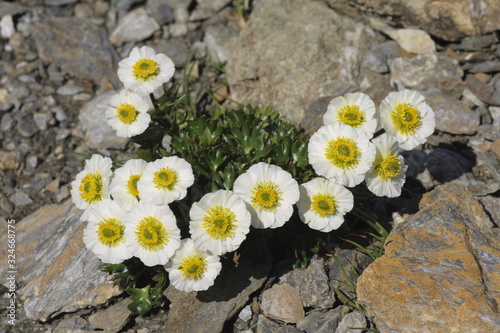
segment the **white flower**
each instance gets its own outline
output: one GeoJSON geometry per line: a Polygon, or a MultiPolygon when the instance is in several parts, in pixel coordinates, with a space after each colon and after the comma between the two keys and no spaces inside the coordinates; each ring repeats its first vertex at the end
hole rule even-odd
{"type": "Polygon", "coordinates": [[[83,240],[87,248],[96,254],[97,257],[104,263],[116,264],[132,257],[132,255],[128,250],[125,243],[126,225],[124,221],[126,212],[119,207],[114,201],[107,199],[93,206],[92,206],[88,221],[89,221],[87,228],[84,231],[83,240]]]}
{"type": "Polygon", "coordinates": [[[129,90],[123,89],[119,93],[112,96],[105,112],[105,116],[110,127],[117,131],[117,136],[124,137],[131,137],[143,133],[148,127],[151,119],[148,112],[149,108],[148,102],[141,96],[129,90]]]}
{"type": "Polygon", "coordinates": [[[293,206],[299,198],[299,194],[298,183],[292,178],[291,174],[285,171],[280,167],[262,162],[251,166],[246,172],[238,177],[234,183],[234,192],[242,198],[247,203],[247,208],[252,216],[252,225],[256,228],[278,228],[285,224],[290,218],[293,212],[293,206]]]}
{"type": "Polygon", "coordinates": [[[381,103],[379,110],[381,123],[386,132],[395,138],[402,149],[409,150],[414,148],[420,144],[425,143],[426,139],[434,132],[435,126],[435,114],[426,102],[424,97],[416,91],[406,90],[396,92],[391,92],[381,103]]]}
{"type": "Polygon", "coordinates": [[[300,186],[300,191],[301,195],[297,205],[300,217],[303,222],[307,224],[310,228],[324,232],[329,232],[338,229],[344,221],[344,215],[348,212],[352,210],[354,202],[353,194],[343,186],[323,178],[316,178],[300,186]]]}
{"type": "Polygon", "coordinates": [[[77,174],[76,178],[71,184],[71,192],[72,200],[77,208],[84,210],[80,220],[87,220],[89,212],[87,208],[98,203],[105,199],[110,198],[109,187],[109,183],[112,173],[111,169],[112,165],[112,160],[107,157],[103,157],[95,153],[90,159],[86,160],[84,170],[77,174]]]}
{"type": "Polygon", "coordinates": [[[361,128],[366,131],[368,137],[371,138],[376,129],[377,121],[374,117],[376,111],[375,104],[367,94],[357,92],[359,93],[349,93],[343,96],[337,97],[331,100],[323,117],[323,123],[326,125],[339,122],[358,129],[361,128]]]}
{"type": "Polygon", "coordinates": [[[183,159],[176,156],[170,156],[148,163],[137,185],[142,201],[148,202],[159,205],[168,204],[174,201],[184,198],[187,193],[187,188],[191,186],[194,182],[194,177],[191,165],[183,159]]]}
{"type": "Polygon", "coordinates": [[[341,185],[352,187],[362,182],[365,174],[370,168],[375,156],[375,148],[363,130],[357,130],[351,127],[341,123],[335,123],[323,126],[311,136],[308,147],[308,154],[309,162],[312,166],[317,174],[325,177],[341,185]]]}
{"type": "Polygon", "coordinates": [[[170,58],[163,54],[157,53],[150,47],[145,46],[141,47],[134,47],[131,52],[128,58],[121,60],[118,65],[118,77],[123,83],[126,89],[131,90],[140,95],[145,96],[151,93],[163,84],[169,81],[174,74],[175,70],[174,64],[170,58]]]}
{"type": "Polygon", "coordinates": [[[376,157],[371,169],[365,174],[365,179],[368,189],[377,196],[398,197],[401,193],[401,189],[405,182],[405,173],[408,167],[404,163],[404,158],[397,153],[400,151],[396,140],[386,133],[372,140],[376,149],[376,157]]]}
{"type": "Polygon", "coordinates": [[[236,250],[245,239],[250,227],[251,221],[251,217],[246,208],[245,202],[237,195],[231,191],[225,190],[219,190],[215,192],[206,194],[197,202],[192,205],[190,212],[190,233],[196,247],[202,250],[208,251],[216,255],[219,255],[236,250]]]}
{"type": "Polygon", "coordinates": [[[134,256],[139,258],[146,266],[165,265],[179,247],[181,242],[180,230],[177,226],[175,216],[168,206],[159,206],[143,202],[139,202],[127,216],[125,220],[127,224],[126,235],[126,245],[128,249],[134,256]]]}
{"type": "Polygon", "coordinates": [[[110,191],[113,198],[123,210],[129,211],[140,201],[140,194],[137,188],[137,184],[147,164],[148,163],[141,159],[130,159],[123,166],[115,170],[113,179],[111,180],[110,191]]]}
{"type": "Polygon", "coordinates": [[[222,267],[219,257],[198,249],[195,247],[191,238],[181,240],[181,246],[175,253],[171,260],[165,267],[166,270],[169,274],[170,283],[177,289],[185,292],[198,291],[202,291],[206,290],[214,284],[215,279],[220,272],[222,267]]]}

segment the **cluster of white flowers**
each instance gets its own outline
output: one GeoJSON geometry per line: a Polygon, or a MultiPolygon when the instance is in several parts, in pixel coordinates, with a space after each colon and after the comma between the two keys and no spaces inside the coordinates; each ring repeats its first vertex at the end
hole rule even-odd
{"type": "MultiPolygon", "coordinates": [[[[289,172],[276,165],[260,162],[251,166],[234,181],[233,190],[220,190],[206,194],[191,206],[189,213],[189,228],[190,238],[182,239],[175,215],[169,205],[184,198],[195,179],[191,165],[185,160],[176,156],[164,157],[153,162],[133,159],[113,171],[111,159],[96,154],[91,157],[71,185],[72,198],[76,206],[84,211],[81,218],[88,222],[83,238],[86,245],[102,262],[116,264],[135,256],[147,266],[164,265],[172,285],[182,291],[202,291],[210,287],[221,270],[220,255],[237,250],[245,239],[251,228],[280,228],[291,218],[296,204],[300,219],[312,229],[327,232],[338,229],[343,222],[345,214],[354,208],[354,196],[346,187],[353,187],[365,181],[368,189],[378,196],[396,197],[400,195],[407,167],[399,153],[402,149],[411,149],[424,142],[434,129],[434,114],[421,95],[415,91],[391,92],[380,105],[380,121],[386,133],[373,138],[377,125],[375,104],[367,95],[360,93],[349,94],[332,100],[324,116],[324,124],[310,139],[308,149],[309,162],[319,177],[299,185],[289,172]]],[[[173,64],[169,58],[146,47],[133,49],[130,56],[119,63],[118,75],[127,89],[112,97],[106,113],[110,125],[117,130],[118,135],[128,137],[142,133],[150,124],[149,105],[144,97],[170,79],[174,72],[173,64]]]]}

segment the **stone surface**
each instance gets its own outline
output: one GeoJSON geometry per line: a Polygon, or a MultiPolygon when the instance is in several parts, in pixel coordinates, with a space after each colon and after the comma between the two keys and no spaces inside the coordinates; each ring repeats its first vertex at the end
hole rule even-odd
{"type": "Polygon", "coordinates": [[[359,69],[365,52],[372,48],[378,38],[374,32],[361,24],[337,14],[321,2],[309,1],[300,1],[271,0],[256,2],[250,19],[242,31],[226,67],[226,71],[233,99],[243,103],[273,105],[275,109],[296,123],[300,123],[311,107],[317,100],[325,96],[338,96],[352,90],[357,92],[366,72],[359,69]]]}
{"type": "Polygon", "coordinates": [[[231,56],[232,48],[237,39],[239,35],[239,28],[235,22],[229,22],[226,24],[216,24],[208,26],[205,33],[204,40],[203,40],[207,48],[208,55],[209,55],[211,60],[215,62],[226,63],[231,56]]]}
{"type": "Polygon", "coordinates": [[[263,292],[262,295],[261,308],[263,313],[268,317],[288,323],[296,323],[303,318],[305,315],[300,293],[297,289],[286,283],[283,284],[275,285],[271,288],[263,292]]]}
{"type": "Polygon", "coordinates": [[[117,136],[115,131],[108,124],[105,115],[105,111],[108,106],[109,99],[117,92],[113,91],[108,91],[96,97],[84,105],[80,112],[79,118],[85,137],[87,144],[91,147],[102,150],[111,149],[123,149],[129,141],[127,138],[122,138],[117,136]]]}
{"type": "Polygon", "coordinates": [[[324,263],[324,259],[311,259],[309,266],[305,269],[296,269],[285,275],[280,278],[280,283],[287,283],[299,290],[304,308],[305,307],[324,308],[331,308],[335,302],[335,298],[331,289],[328,283],[328,277],[325,271],[324,263]]]}
{"type": "Polygon", "coordinates": [[[426,101],[435,113],[436,125],[436,129],[445,132],[453,134],[474,134],[480,124],[480,117],[479,113],[473,111],[467,107],[459,100],[443,93],[437,89],[432,89],[422,92],[426,99],[426,101]]]}
{"type": "Polygon", "coordinates": [[[131,299],[125,299],[121,301],[112,305],[107,308],[97,312],[88,317],[88,321],[90,325],[93,329],[101,329],[107,332],[119,332],[127,323],[132,314],[132,313],[127,306],[131,303],[131,299]]]}
{"type": "Polygon", "coordinates": [[[436,49],[435,43],[431,38],[428,33],[423,30],[415,29],[384,29],[384,33],[388,34],[391,38],[397,42],[403,49],[411,53],[415,53],[416,54],[421,53],[434,52],[436,49]]]}
{"type": "Polygon", "coordinates": [[[336,329],[335,333],[359,333],[361,328],[367,327],[367,322],[365,316],[361,313],[357,311],[348,313],[344,316],[338,325],[337,329],[336,329]]]}
{"type": "Polygon", "coordinates": [[[350,310],[345,306],[341,306],[323,313],[319,311],[314,311],[310,313],[304,318],[300,320],[297,324],[297,328],[307,333],[326,333],[335,332],[344,315],[350,310]]]}
{"type": "Polygon", "coordinates": [[[358,298],[365,305],[369,315],[374,315],[376,326],[382,332],[409,332],[495,332],[500,326],[500,317],[498,313],[498,303],[500,299],[500,241],[498,229],[492,229],[492,223],[477,200],[462,186],[451,183],[437,188],[424,196],[420,203],[420,211],[408,220],[397,225],[392,231],[386,243],[385,255],[379,258],[364,271],[358,281],[358,298]]]}
{"type": "Polygon", "coordinates": [[[412,0],[359,0],[355,2],[348,0],[327,0],[330,6],[339,12],[355,18],[366,17],[384,18],[385,23],[394,26],[401,26],[409,28],[417,27],[433,35],[445,40],[454,41],[464,37],[485,34],[500,29],[500,22],[497,18],[500,14],[500,7],[497,0],[485,0],[481,1],[471,0],[457,0],[452,2],[436,0],[421,0],[416,2],[412,0]]]}
{"type": "MultiPolygon", "coordinates": [[[[108,299],[121,293],[118,287],[114,287],[107,274],[98,269],[100,262],[93,253],[87,250],[82,240],[84,225],[79,219],[81,212],[69,201],[62,205],[48,205],[20,221],[16,225],[17,253],[16,261],[19,287],[18,292],[19,301],[23,303],[23,307],[27,317],[44,322],[53,317],[66,312],[73,312],[80,309],[105,303],[108,299]]],[[[0,269],[0,275],[2,279],[6,277],[6,268],[2,265],[0,269]]],[[[6,243],[6,233],[1,236],[1,242],[6,243]]]]}
{"type": "Polygon", "coordinates": [[[222,263],[222,271],[215,281],[215,284],[206,291],[186,293],[169,286],[164,293],[170,302],[169,308],[168,319],[165,324],[172,332],[181,333],[216,332],[220,332],[227,320],[238,313],[248,301],[250,295],[260,289],[266,279],[270,269],[270,257],[269,250],[257,243],[259,239],[248,237],[238,251],[241,255],[236,268],[233,261],[227,260],[222,263]]]}
{"type": "Polygon", "coordinates": [[[126,42],[134,42],[141,41],[151,36],[156,31],[160,29],[160,25],[149,15],[143,7],[140,7],[126,14],[119,22],[117,26],[111,34],[109,38],[114,45],[120,45],[126,42]]]}
{"type": "Polygon", "coordinates": [[[435,88],[449,80],[463,77],[463,71],[456,60],[441,54],[431,53],[424,53],[422,54],[396,57],[396,58],[388,60],[391,76],[391,83],[401,88],[425,90],[435,88]],[[424,67],[426,70],[422,70],[424,67]]]}

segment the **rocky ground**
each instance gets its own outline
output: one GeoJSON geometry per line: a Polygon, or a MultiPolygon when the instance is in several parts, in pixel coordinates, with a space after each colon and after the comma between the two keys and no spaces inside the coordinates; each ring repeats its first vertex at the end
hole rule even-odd
{"type": "MultiPolygon", "coordinates": [[[[493,332],[500,327],[498,312],[500,259],[498,237],[500,218],[500,77],[500,8],[494,0],[457,0],[453,5],[431,0],[424,0],[418,9],[408,1],[347,1],[254,0],[246,11],[237,11],[237,1],[225,0],[24,0],[0,2],[0,221],[4,232],[8,218],[20,222],[19,294],[24,303],[17,326],[5,326],[3,311],[0,332],[91,332],[98,329],[110,332],[175,332],[362,332],[348,327],[371,328],[371,315],[380,332],[449,332],[452,326],[461,331],[493,332]],[[307,269],[291,269],[288,261],[277,263],[265,253],[255,253],[254,263],[227,270],[211,292],[185,296],[168,287],[165,294],[168,300],[160,311],[143,318],[131,314],[120,290],[113,287],[81,243],[81,222],[69,199],[69,184],[83,167],[84,158],[73,153],[100,153],[120,160],[134,153],[135,145],[114,135],[103,119],[103,111],[111,95],[121,87],[116,75],[116,65],[135,45],[148,45],[172,58],[176,66],[175,82],[183,79],[183,67],[189,67],[200,84],[243,103],[273,105],[275,109],[310,132],[319,127],[327,104],[333,97],[358,90],[370,95],[377,105],[390,91],[405,88],[421,90],[436,114],[436,131],[427,144],[404,155],[408,166],[407,197],[381,201],[373,210],[381,219],[393,222],[391,212],[399,212],[384,260],[366,270],[358,286],[358,296],[367,308],[363,314],[334,294],[330,286],[348,285],[337,265],[362,271],[371,261],[355,250],[336,248],[312,259],[307,269]],[[418,318],[429,318],[422,323],[390,309],[405,307],[418,318]],[[445,293],[454,285],[456,293],[445,293]],[[50,242],[55,235],[62,241],[50,242]],[[430,281],[438,281],[439,289],[430,281]]],[[[5,293],[1,305],[9,304],[5,293]]]]}

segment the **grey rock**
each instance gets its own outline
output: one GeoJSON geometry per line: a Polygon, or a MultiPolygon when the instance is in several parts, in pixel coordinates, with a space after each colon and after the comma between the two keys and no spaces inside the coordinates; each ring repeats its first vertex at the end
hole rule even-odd
{"type": "Polygon", "coordinates": [[[53,63],[66,72],[77,78],[87,79],[93,82],[100,83],[103,78],[107,79],[117,87],[120,86],[116,73],[116,62],[113,56],[113,48],[105,36],[104,31],[89,22],[72,17],[47,17],[43,20],[33,25],[33,34],[37,50],[40,58],[48,63],[53,63]]]}
{"type": "Polygon", "coordinates": [[[408,52],[417,54],[422,53],[434,52],[436,50],[436,46],[434,42],[431,38],[428,33],[423,30],[417,29],[386,29],[382,30],[399,44],[402,48],[408,52]]]}
{"type": "Polygon", "coordinates": [[[81,92],[84,90],[82,87],[75,85],[73,81],[68,81],[67,83],[62,86],[61,86],[56,90],[57,94],[61,95],[62,96],[71,96],[81,92]]]}
{"type": "Polygon", "coordinates": [[[170,302],[168,318],[164,325],[171,331],[181,333],[216,332],[222,331],[225,322],[239,312],[248,301],[250,295],[260,289],[267,278],[271,266],[269,250],[261,244],[260,240],[250,234],[238,250],[241,255],[237,268],[230,259],[222,263],[222,271],[216,279],[215,284],[206,291],[196,293],[194,292],[188,293],[179,291],[172,286],[168,287],[164,293],[170,302]]]}
{"type": "Polygon", "coordinates": [[[101,329],[109,333],[114,332],[119,332],[127,323],[132,314],[132,313],[127,306],[131,303],[131,299],[126,299],[121,301],[91,315],[88,319],[90,326],[94,329],[101,329]]]}
{"type": "Polygon", "coordinates": [[[473,195],[462,186],[451,183],[446,185],[436,187],[433,191],[424,195],[419,205],[419,211],[409,219],[396,225],[392,230],[386,242],[385,253],[367,268],[358,280],[357,288],[359,301],[364,305],[369,316],[373,316],[378,329],[383,332],[422,332],[447,333],[452,331],[461,332],[495,332],[500,324],[497,305],[500,300],[500,241],[498,229],[494,229],[491,221],[473,195]]]}
{"type": "Polygon", "coordinates": [[[33,115],[33,118],[35,123],[38,128],[42,131],[46,130],[48,126],[48,124],[52,117],[52,115],[48,113],[35,112],[33,115]]]}
{"type": "Polygon", "coordinates": [[[455,41],[467,36],[483,35],[500,29],[500,23],[497,19],[500,13],[497,0],[485,0],[478,3],[473,0],[457,0],[452,3],[435,0],[420,0],[417,6],[413,0],[359,0],[355,2],[348,0],[327,0],[328,4],[340,13],[356,18],[375,18],[382,21],[388,25],[409,28],[418,28],[426,31],[430,34],[444,40],[455,41]]]}
{"type": "Polygon", "coordinates": [[[384,43],[377,45],[366,54],[364,58],[362,63],[363,67],[367,68],[377,73],[386,73],[389,71],[388,62],[389,59],[394,59],[396,56],[396,52],[402,48],[395,41],[389,41],[384,43]]]}
{"type": "Polygon", "coordinates": [[[23,74],[18,77],[18,80],[24,83],[34,83],[36,82],[35,78],[31,75],[25,74],[23,74]]]}
{"type": "Polygon", "coordinates": [[[203,41],[206,45],[208,54],[211,60],[215,62],[226,63],[231,56],[232,49],[239,35],[240,30],[238,26],[235,22],[230,21],[226,24],[221,23],[208,26],[205,31],[205,36],[203,41]]]}
{"type": "Polygon", "coordinates": [[[1,213],[5,214],[4,218],[9,218],[13,212],[15,207],[14,206],[4,194],[0,192],[0,213],[1,213]]]}
{"type": "Polygon", "coordinates": [[[259,315],[256,327],[256,333],[302,333],[302,331],[297,328],[293,326],[285,325],[281,325],[278,323],[262,315],[259,315]]]}
{"type": "Polygon", "coordinates": [[[492,220],[492,221],[496,226],[497,228],[500,227],[500,198],[490,195],[486,195],[488,196],[479,197],[478,200],[483,206],[485,210],[485,211],[492,220]]]}
{"type": "Polygon", "coordinates": [[[9,199],[16,207],[20,207],[33,203],[33,200],[25,193],[21,191],[16,191],[13,195],[9,197],[9,199]]]}
{"type": "Polygon", "coordinates": [[[79,0],[45,0],[45,5],[52,6],[62,6],[72,4],[77,2],[79,0]]]}
{"type": "Polygon", "coordinates": [[[47,72],[49,76],[49,80],[54,81],[52,82],[60,83],[64,81],[64,76],[60,71],[58,67],[58,66],[51,62],[47,68],[47,72]]]}
{"type": "Polygon", "coordinates": [[[494,87],[485,83],[478,78],[474,75],[467,75],[465,82],[467,88],[480,100],[485,103],[492,105],[500,105],[500,97],[494,87]]]}
{"type": "Polygon", "coordinates": [[[188,25],[185,23],[181,23],[175,22],[177,23],[170,24],[169,27],[169,32],[172,37],[181,37],[185,36],[188,32],[188,25]]]}
{"type": "Polygon", "coordinates": [[[142,6],[126,14],[119,22],[117,26],[111,34],[109,38],[112,43],[119,46],[126,42],[136,42],[141,41],[151,36],[156,31],[160,29],[159,25],[147,12],[142,6]]]}
{"type": "Polygon", "coordinates": [[[71,316],[60,321],[54,329],[53,333],[86,333],[91,330],[90,326],[87,320],[79,316],[71,316]]]}
{"type": "Polygon", "coordinates": [[[453,134],[468,134],[466,135],[475,134],[480,123],[480,115],[466,107],[461,101],[453,97],[447,96],[437,89],[432,89],[422,92],[426,99],[426,101],[435,113],[436,123],[436,129],[445,132],[453,134]]]}
{"type": "Polygon", "coordinates": [[[20,86],[14,85],[10,88],[11,92],[9,96],[7,101],[16,104],[21,102],[30,95],[30,91],[29,88],[23,85],[20,86]]]}
{"type": "Polygon", "coordinates": [[[273,105],[276,110],[297,124],[301,123],[312,103],[325,96],[337,96],[353,90],[359,91],[359,87],[364,78],[365,71],[359,71],[363,55],[374,46],[379,38],[374,32],[363,25],[340,15],[330,9],[322,2],[271,0],[256,2],[251,16],[247,24],[242,30],[226,67],[226,72],[230,87],[232,98],[240,102],[255,105],[273,105]]]}
{"type": "MultiPolygon", "coordinates": [[[[25,303],[23,307],[27,317],[44,322],[53,317],[66,312],[73,312],[83,308],[100,305],[106,302],[111,298],[121,293],[120,289],[108,280],[108,274],[103,272],[98,269],[100,262],[92,252],[86,249],[82,239],[85,224],[79,219],[82,212],[69,201],[62,205],[48,205],[33,213],[16,224],[16,234],[18,242],[18,252],[22,254],[16,263],[18,272],[18,282],[21,287],[18,291],[18,298],[25,303]]],[[[4,266],[0,266],[1,277],[6,277],[4,266]]],[[[2,241],[6,241],[6,235],[1,235],[2,241]]]]}
{"type": "Polygon", "coordinates": [[[26,164],[25,162],[26,168],[27,170],[31,170],[35,169],[38,163],[38,157],[35,155],[30,155],[26,157],[26,164]]]}
{"type": "Polygon", "coordinates": [[[473,73],[486,73],[499,72],[500,70],[500,61],[498,60],[488,60],[490,61],[479,62],[481,63],[472,64],[468,70],[473,73]]]}
{"type": "Polygon", "coordinates": [[[213,16],[224,7],[231,3],[231,0],[205,0],[200,2],[196,8],[192,12],[189,19],[190,21],[194,21],[203,20],[209,18],[213,16]]]}
{"type": "Polygon", "coordinates": [[[450,48],[454,50],[473,51],[478,51],[482,49],[489,48],[493,44],[498,42],[498,38],[493,34],[487,34],[489,35],[476,36],[472,36],[463,38],[458,44],[451,45],[450,48]]]}
{"type": "Polygon", "coordinates": [[[79,118],[88,145],[97,149],[106,149],[110,148],[121,149],[128,143],[129,139],[116,136],[116,131],[111,128],[108,124],[105,115],[105,111],[108,105],[109,100],[116,92],[112,91],[108,91],[96,97],[84,105],[80,111],[79,118]]]}
{"type": "MultiPolygon", "coordinates": [[[[347,295],[354,295],[357,291],[351,287],[356,285],[357,278],[362,271],[373,261],[369,256],[354,249],[337,249],[329,265],[329,283],[332,287],[341,291],[347,295]]],[[[343,302],[347,301],[342,298],[338,299],[343,302]]]]}
{"type": "Polygon", "coordinates": [[[63,201],[64,200],[69,197],[70,193],[69,190],[68,185],[65,185],[61,187],[56,195],[56,202],[58,203],[62,203],[63,201]]]}
{"type": "Polygon", "coordinates": [[[154,19],[162,26],[174,22],[174,17],[172,7],[167,3],[163,0],[147,0],[147,7],[148,11],[153,14],[154,19]]]}
{"type": "Polygon", "coordinates": [[[37,133],[39,132],[39,128],[36,126],[32,120],[28,118],[28,119],[25,118],[17,124],[16,128],[19,134],[24,137],[31,137],[37,133]]]}
{"type": "Polygon", "coordinates": [[[416,89],[423,90],[437,88],[442,81],[463,77],[463,71],[456,60],[441,54],[431,53],[418,54],[414,57],[398,57],[388,61],[391,74],[391,83],[397,86],[412,89],[416,89]],[[427,70],[422,70],[424,68],[427,70]]]}
{"type": "Polygon", "coordinates": [[[11,129],[15,124],[15,120],[11,113],[5,113],[2,117],[0,121],[0,130],[3,131],[7,131],[11,129]]]}
{"type": "Polygon", "coordinates": [[[311,259],[309,266],[305,269],[296,269],[287,274],[283,275],[280,279],[280,283],[287,283],[299,290],[304,308],[305,307],[322,308],[331,308],[335,302],[335,298],[329,285],[328,277],[325,271],[324,263],[324,259],[311,259]]]}
{"type": "Polygon", "coordinates": [[[262,293],[261,308],[264,315],[268,317],[288,323],[296,323],[303,318],[304,318],[305,314],[300,293],[299,290],[286,283],[282,284],[276,285],[262,293]]]}
{"type": "Polygon", "coordinates": [[[359,333],[361,328],[366,328],[367,324],[366,317],[361,313],[357,311],[354,311],[344,315],[337,328],[335,333],[359,333]]]}
{"type": "Polygon", "coordinates": [[[55,107],[51,110],[54,114],[56,119],[60,122],[65,121],[68,117],[65,111],[60,107],[55,107]]]}
{"type": "Polygon", "coordinates": [[[437,182],[445,183],[458,178],[465,173],[471,172],[474,165],[474,162],[460,154],[451,150],[441,148],[437,148],[430,152],[427,157],[426,166],[432,176],[433,179],[439,181],[437,182]]]}
{"type": "Polygon", "coordinates": [[[161,40],[153,47],[157,52],[162,53],[168,56],[173,61],[176,68],[183,68],[187,59],[189,55],[189,51],[185,41],[180,38],[171,38],[167,40],[161,40]]]}
{"type": "Polygon", "coordinates": [[[325,312],[319,311],[314,311],[310,313],[304,318],[297,323],[297,327],[303,331],[307,333],[324,333],[335,332],[343,316],[350,310],[345,306],[341,306],[334,309],[325,312]]]}
{"type": "Polygon", "coordinates": [[[0,20],[0,35],[2,38],[9,39],[14,35],[16,31],[15,28],[13,20],[11,15],[4,15],[0,20]]]}
{"type": "Polygon", "coordinates": [[[4,1],[0,2],[0,17],[3,17],[7,15],[15,15],[20,14],[25,12],[29,9],[28,8],[18,3],[14,2],[11,2],[4,1]]]}

